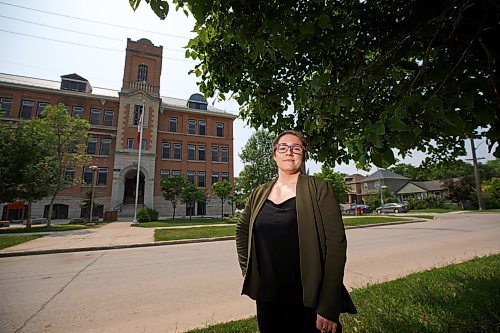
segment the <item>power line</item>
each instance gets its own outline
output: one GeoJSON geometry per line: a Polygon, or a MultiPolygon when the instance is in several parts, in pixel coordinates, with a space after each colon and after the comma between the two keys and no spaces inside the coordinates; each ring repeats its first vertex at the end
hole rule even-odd
{"type": "MultiPolygon", "coordinates": [[[[120,50],[102,47],[85,44],[66,41],[59,40],[45,37],[38,36],[27,34],[16,32],[0,29],[0,32],[3,32],[18,35],[39,39],[51,41],[65,44],[74,45],[90,48],[122,53],[125,51],[121,50],[120,50]]],[[[186,59],[182,59],[170,57],[167,57],[163,56],[162,58],[176,61],[180,61],[192,63],[195,63],[195,61],[186,59]]]]}
{"type": "MultiPolygon", "coordinates": [[[[94,37],[106,39],[121,42],[123,42],[123,39],[120,39],[106,36],[88,33],[70,29],[58,27],[50,25],[43,24],[31,21],[15,18],[3,15],[0,14],[0,17],[6,18],[12,20],[18,21],[31,24],[50,28],[65,31],[94,37]]],[[[171,48],[163,48],[172,51],[183,52],[185,51],[171,48]]]]}
{"type": "Polygon", "coordinates": [[[1,1],[0,0],[0,4],[24,9],[48,14],[68,18],[88,22],[98,24],[120,28],[129,30],[146,32],[161,35],[189,40],[191,38],[178,35],[171,34],[154,31],[143,29],[115,24],[97,21],[74,16],[56,13],[27,7],[8,3],[1,1]]]}
{"type": "Polygon", "coordinates": [[[55,39],[27,34],[0,29],[0,32],[4,32],[12,34],[20,35],[29,37],[34,38],[46,40],[60,43],[67,44],[76,45],[86,47],[97,49],[99,49],[116,52],[123,52],[123,50],[119,50],[115,49],[101,47],[84,44],[66,41],[63,41],[55,39]]]}

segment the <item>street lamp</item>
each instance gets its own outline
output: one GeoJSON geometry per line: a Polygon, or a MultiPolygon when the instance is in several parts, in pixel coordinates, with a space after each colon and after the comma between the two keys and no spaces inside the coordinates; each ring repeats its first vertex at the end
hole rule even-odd
{"type": "Polygon", "coordinates": [[[98,168],[98,166],[94,165],[91,166],[89,166],[89,168],[92,172],[92,189],[91,196],[90,215],[89,213],[90,217],[89,223],[93,223],[93,212],[94,198],[96,182],[96,175],[98,168]]]}

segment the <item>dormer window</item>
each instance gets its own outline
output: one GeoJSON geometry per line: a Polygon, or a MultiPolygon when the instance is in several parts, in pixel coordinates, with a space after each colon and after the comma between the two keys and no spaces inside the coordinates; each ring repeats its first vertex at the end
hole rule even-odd
{"type": "Polygon", "coordinates": [[[195,109],[203,110],[207,110],[207,108],[208,104],[206,100],[201,94],[197,93],[192,95],[191,95],[188,101],[188,108],[195,109]]]}
{"type": "Polygon", "coordinates": [[[148,72],[148,66],[143,64],[140,64],[138,67],[138,72],[137,81],[140,82],[147,82],[148,72]]]}
{"type": "Polygon", "coordinates": [[[91,92],[92,90],[88,81],[84,78],[76,74],[71,74],[67,75],[61,76],[61,85],[60,89],[63,90],[73,91],[80,92],[91,92]]]}

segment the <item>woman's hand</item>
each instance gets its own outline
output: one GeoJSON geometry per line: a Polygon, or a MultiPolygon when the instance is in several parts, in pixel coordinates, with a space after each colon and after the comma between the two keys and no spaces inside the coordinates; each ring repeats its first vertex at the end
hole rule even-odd
{"type": "Polygon", "coordinates": [[[337,328],[337,323],[331,321],[323,317],[319,314],[317,314],[316,326],[318,330],[319,330],[323,333],[329,333],[327,332],[335,333],[337,328]]]}

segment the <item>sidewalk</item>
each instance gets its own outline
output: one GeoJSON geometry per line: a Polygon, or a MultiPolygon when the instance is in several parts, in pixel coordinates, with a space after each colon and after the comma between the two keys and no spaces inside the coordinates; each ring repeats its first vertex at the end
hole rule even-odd
{"type": "MultiPolygon", "coordinates": [[[[225,240],[234,239],[234,236],[221,237],[209,239],[200,239],[182,240],[159,242],[154,242],[154,228],[144,228],[131,226],[131,221],[116,221],[100,227],[89,229],[48,233],[43,237],[0,250],[0,257],[6,257],[58,253],[103,250],[139,247],[156,246],[225,240]]],[[[427,221],[420,219],[416,219],[410,221],[392,222],[346,227],[346,229],[355,228],[362,228],[392,224],[410,223],[427,221]]],[[[206,227],[207,225],[199,225],[201,226],[171,227],[163,227],[158,229],[206,227]]]]}
{"type": "Polygon", "coordinates": [[[120,248],[144,246],[150,246],[155,245],[154,240],[154,229],[150,228],[132,227],[130,222],[113,222],[100,227],[89,229],[59,232],[54,232],[37,239],[0,250],[0,257],[23,255],[84,251],[120,248]]]}

